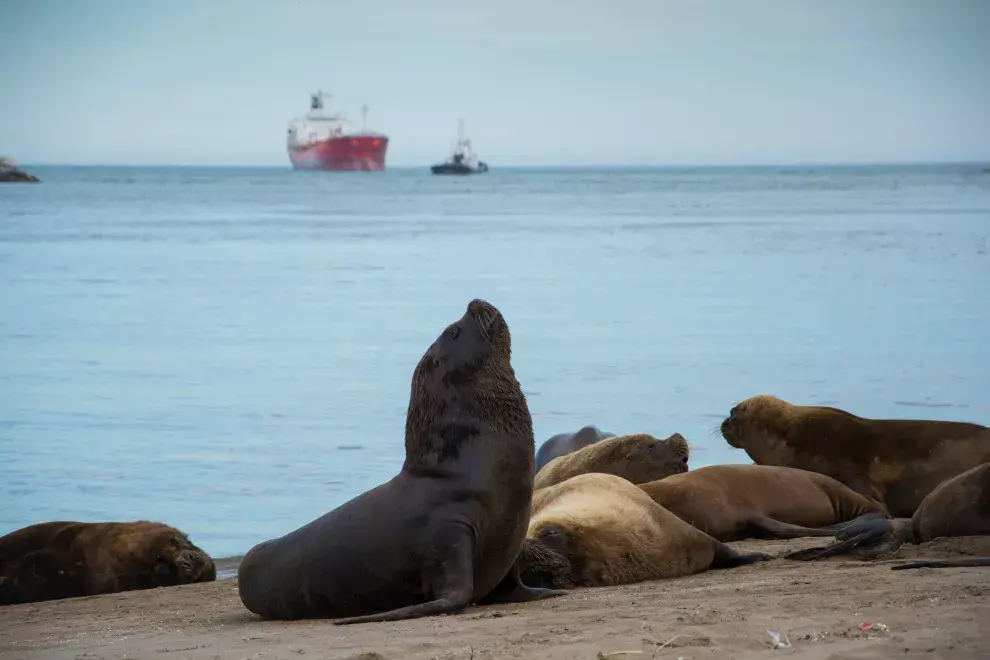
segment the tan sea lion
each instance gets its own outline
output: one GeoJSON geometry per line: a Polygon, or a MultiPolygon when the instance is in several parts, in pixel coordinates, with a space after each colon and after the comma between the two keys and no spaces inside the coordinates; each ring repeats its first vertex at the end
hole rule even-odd
{"type": "Polygon", "coordinates": [[[727,568],[770,559],[765,554],[742,554],[688,524],[653,501],[644,491],[625,479],[609,474],[587,473],[537,491],[533,495],[533,509],[526,540],[518,560],[523,582],[550,588],[561,588],[618,585],[650,580],[681,577],[714,568],[727,568]]]}
{"type": "Polygon", "coordinates": [[[795,467],[831,476],[855,491],[885,504],[893,517],[910,517],[924,498],[942,482],[990,459],[990,429],[977,424],[947,421],[868,419],[831,407],[794,405],[769,395],[761,395],[744,400],[733,408],[721,426],[722,435],[731,446],[744,449],[756,464],[795,467]]]}
{"type": "Polygon", "coordinates": [[[621,477],[635,484],[658,480],[670,475],[687,472],[690,451],[686,439],[678,432],[662,440],[646,433],[623,435],[607,438],[552,460],[536,474],[534,486],[536,490],[559,483],[578,475],[588,473],[604,473],[621,477]]]}
{"type": "Polygon", "coordinates": [[[0,537],[0,606],[119,592],[215,580],[216,575],[214,562],[205,552],[193,544],[184,533],[170,526],[149,521],[90,523],[67,521],[55,521],[31,525],[0,537]]]}
{"type": "Polygon", "coordinates": [[[499,310],[484,300],[472,300],[461,318],[448,326],[422,356],[413,374],[405,431],[406,459],[398,475],[285,536],[261,543],[248,552],[238,569],[238,589],[245,608],[267,619],[336,618],[335,624],[399,620],[461,611],[473,603],[519,602],[557,595],[564,592],[526,587],[520,582],[516,562],[529,522],[533,485],[535,447],[530,410],[511,364],[511,331],[499,310]]]}
{"type": "MultiPolygon", "coordinates": [[[[990,536],[990,463],[985,463],[943,482],[925,498],[910,519],[900,518],[893,520],[881,517],[869,517],[850,523],[838,532],[834,543],[825,547],[805,549],[786,555],[789,559],[812,560],[846,554],[865,559],[871,559],[894,552],[904,543],[918,544],[945,537],[990,536]]],[[[896,570],[925,567],[990,566],[990,558],[967,558],[917,561],[892,567],[896,570]]]]}
{"type": "Polygon", "coordinates": [[[688,523],[721,541],[727,542],[750,538],[788,538],[829,535],[828,526],[849,521],[867,514],[888,514],[884,506],[848,488],[831,477],[817,473],[789,467],[753,465],[715,465],[696,469],[652,482],[639,485],[653,500],[688,523]]]}

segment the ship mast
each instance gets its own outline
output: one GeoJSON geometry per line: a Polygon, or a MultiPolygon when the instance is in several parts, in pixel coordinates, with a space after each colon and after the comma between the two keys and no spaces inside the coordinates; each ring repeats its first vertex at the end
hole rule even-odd
{"type": "Polygon", "coordinates": [[[471,143],[470,139],[464,137],[464,120],[462,116],[458,120],[458,127],[457,150],[458,152],[463,154],[466,156],[470,156],[471,150],[471,143]]]}

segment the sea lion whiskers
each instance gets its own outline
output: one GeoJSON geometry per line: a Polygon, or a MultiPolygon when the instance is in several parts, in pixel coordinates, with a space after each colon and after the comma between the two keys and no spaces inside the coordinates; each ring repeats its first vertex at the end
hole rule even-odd
{"type": "Polygon", "coordinates": [[[473,317],[477,323],[481,334],[490,344],[494,342],[492,330],[496,320],[497,320],[501,313],[489,303],[483,300],[475,299],[470,303],[469,308],[473,317]]]}

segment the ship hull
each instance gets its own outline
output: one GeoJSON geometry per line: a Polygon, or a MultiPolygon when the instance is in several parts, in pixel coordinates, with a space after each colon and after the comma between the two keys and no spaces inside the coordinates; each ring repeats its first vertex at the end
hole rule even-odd
{"type": "Polygon", "coordinates": [[[293,169],[298,170],[343,171],[381,171],[385,169],[386,154],[389,140],[384,136],[345,136],[317,142],[306,146],[288,146],[288,153],[293,169]]]}
{"type": "Polygon", "coordinates": [[[431,173],[437,175],[468,175],[488,172],[488,167],[486,163],[480,162],[477,167],[473,168],[463,163],[452,163],[448,162],[431,166],[431,173]]]}

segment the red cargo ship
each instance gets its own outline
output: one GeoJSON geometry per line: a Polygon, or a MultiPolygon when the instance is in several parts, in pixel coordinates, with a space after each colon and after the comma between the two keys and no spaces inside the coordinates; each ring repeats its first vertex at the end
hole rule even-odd
{"type": "Polygon", "coordinates": [[[385,161],[389,139],[387,135],[367,129],[367,106],[362,107],[364,127],[356,131],[351,129],[351,123],[342,113],[325,113],[323,99],[330,96],[318,90],[311,98],[310,110],[304,117],[293,119],[288,128],[287,151],[294,170],[355,171],[380,171],[385,169],[385,161]]]}

